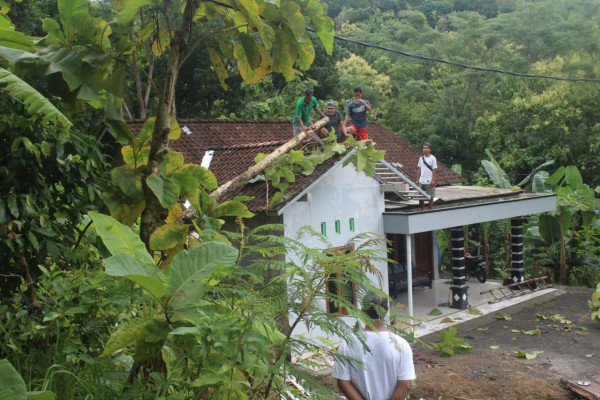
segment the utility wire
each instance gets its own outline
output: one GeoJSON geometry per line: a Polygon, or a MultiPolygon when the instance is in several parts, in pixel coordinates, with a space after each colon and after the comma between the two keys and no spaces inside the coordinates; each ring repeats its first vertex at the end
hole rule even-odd
{"type": "MultiPolygon", "coordinates": [[[[535,78],[556,80],[578,82],[593,82],[600,83],[600,79],[584,78],[561,77],[545,75],[520,73],[493,68],[482,67],[469,65],[433,57],[422,56],[380,46],[334,35],[334,39],[340,41],[377,49],[409,57],[431,62],[442,63],[462,68],[475,70],[485,72],[492,72],[509,75],[528,78],[535,78]]],[[[223,3],[217,0],[202,0],[230,9],[234,9],[234,7],[228,4],[223,3]]],[[[314,33],[318,33],[314,29],[307,27],[306,30],[314,33]]]]}
{"type": "MultiPolygon", "coordinates": [[[[334,39],[341,41],[390,52],[413,58],[431,62],[443,63],[463,68],[486,72],[491,72],[529,78],[539,78],[565,81],[600,82],[600,79],[584,78],[560,77],[547,75],[531,74],[521,73],[493,68],[482,67],[469,65],[433,57],[430,57],[413,54],[398,50],[388,48],[381,46],[363,42],[334,35],[334,39]]],[[[311,32],[316,33],[315,29],[309,28],[305,28],[311,32]]]]}

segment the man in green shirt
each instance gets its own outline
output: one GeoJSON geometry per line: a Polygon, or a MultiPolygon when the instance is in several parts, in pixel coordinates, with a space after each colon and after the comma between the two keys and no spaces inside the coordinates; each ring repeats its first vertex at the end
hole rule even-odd
{"type": "Polygon", "coordinates": [[[293,132],[294,136],[298,135],[300,132],[309,130],[310,120],[309,114],[312,109],[315,109],[318,114],[322,117],[327,117],[318,107],[317,99],[313,95],[313,89],[306,89],[304,92],[304,96],[297,101],[293,121],[293,132]]]}

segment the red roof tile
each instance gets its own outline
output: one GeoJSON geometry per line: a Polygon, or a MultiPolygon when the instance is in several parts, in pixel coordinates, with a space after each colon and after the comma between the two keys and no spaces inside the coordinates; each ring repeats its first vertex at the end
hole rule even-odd
{"type": "MultiPolygon", "coordinates": [[[[181,119],[179,123],[182,130],[180,139],[171,142],[170,147],[183,153],[185,161],[200,164],[207,150],[215,150],[210,168],[221,185],[254,165],[254,157],[259,153],[269,153],[292,138],[292,126],[290,120],[221,120],[181,119]]],[[[403,167],[397,169],[414,181],[418,174],[417,163],[422,151],[377,122],[369,122],[369,136],[376,144],[377,149],[386,150],[385,160],[390,163],[401,163],[403,167]]],[[[340,157],[336,157],[317,167],[311,176],[298,175],[296,182],[285,192],[292,198],[306,188],[317,178],[331,167],[340,157]]],[[[264,209],[266,202],[265,182],[257,182],[247,185],[235,194],[253,196],[257,197],[247,204],[252,211],[264,209]]],[[[438,162],[437,185],[443,185],[464,182],[464,179],[453,172],[446,166],[438,162]]],[[[128,125],[137,134],[143,125],[143,121],[133,121],[128,125]]],[[[275,193],[271,187],[268,193],[275,193]]]]}

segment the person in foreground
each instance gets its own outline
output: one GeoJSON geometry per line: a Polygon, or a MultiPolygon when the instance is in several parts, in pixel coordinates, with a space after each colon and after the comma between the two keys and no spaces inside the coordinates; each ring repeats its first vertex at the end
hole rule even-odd
{"type": "Polygon", "coordinates": [[[364,335],[364,340],[369,349],[363,348],[358,339],[354,339],[351,346],[344,340],[337,351],[342,355],[359,361],[342,362],[338,359],[334,364],[332,376],[337,379],[338,386],[349,400],[404,400],[411,388],[411,381],[416,378],[411,347],[404,339],[386,329],[384,323],[384,318],[389,308],[387,299],[379,295],[367,294],[363,302],[364,311],[373,321],[375,329],[366,326],[360,334],[364,335]]]}

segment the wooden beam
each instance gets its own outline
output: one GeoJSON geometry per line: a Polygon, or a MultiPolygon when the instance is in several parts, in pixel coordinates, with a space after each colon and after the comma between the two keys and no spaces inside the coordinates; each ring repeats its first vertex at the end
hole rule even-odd
{"type": "Polygon", "coordinates": [[[587,399],[594,400],[600,399],[600,386],[598,383],[590,381],[580,381],[561,379],[561,383],[568,389],[572,391],[578,395],[587,399]]]}

